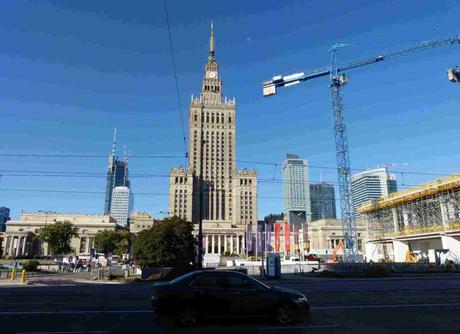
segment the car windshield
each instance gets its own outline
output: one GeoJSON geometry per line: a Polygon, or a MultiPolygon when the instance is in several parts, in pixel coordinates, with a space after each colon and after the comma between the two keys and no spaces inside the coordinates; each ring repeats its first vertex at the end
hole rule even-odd
{"type": "Polygon", "coordinates": [[[188,281],[193,279],[193,277],[197,276],[197,273],[191,272],[177,277],[169,282],[172,284],[176,284],[182,282],[188,281]]]}

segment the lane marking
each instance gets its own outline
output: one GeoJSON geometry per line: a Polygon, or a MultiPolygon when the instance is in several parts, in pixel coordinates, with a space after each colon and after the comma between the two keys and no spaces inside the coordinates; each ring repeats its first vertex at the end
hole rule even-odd
{"type": "Polygon", "coordinates": [[[102,334],[111,333],[108,331],[60,331],[56,332],[43,331],[39,332],[16,332],[16,334],[102,334]]]}
{"type": "Polygon", "coordinates": [[[279,326],[269,327],[265,327],[257,328],[260,330],[269,330],[294,329],[298,329],[317,328],[337,328],[340,326],[333,324],[329,325],[316,325],[296,326],[279,326]]]}
{"type": "MultiPolygon", "coordinates": [[[[88,314],[144,314],[153,313],[153,310],[140,309],[142,310],[77,310],[55,311],[0,311],[0,315],[35,315],[58,314],[64,315],[83,314],[81,315],[88,314]]],[[[448,306],[460,307],[460,303],[436,303],[414,304],[386,304],[354,305],[332,306],[323,306],[311,307],[312,310],[346,309],[362,309],[395,308],[411,308],[450,307],[448,306]]]]}
{"type": "Polygon", "coordinates": [[[363,309],[370,308],[368,309],[377,308],[402,308],[435,307],[441,307],[456,306],[460,306],[460,303],[424,303],[422,304],[384,304],[356,305],[333,306],[328,306],[312,307],[311,309],[321,310],[323,309],[327,310],[328,309],[363,309]]]}
{"type": "Polygon", "coordinates": [[[153,313],[153,310],[69,310],[67,311],[0,311],[0,315],[28,315],[26,314],[36,315],[57,314],[62,315],[95,314],[115,314],[138,313],[153,313]]]}

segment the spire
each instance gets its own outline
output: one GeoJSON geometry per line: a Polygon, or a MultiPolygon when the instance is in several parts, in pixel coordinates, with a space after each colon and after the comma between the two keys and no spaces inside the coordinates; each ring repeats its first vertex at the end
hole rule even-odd
{"type": "Polygon", "coordinates": [[[123,145],[123,159],[126,163],[127,165],[128,161],[128,156],[127,152],[126,145],[123,145]]]}
{"type": "Polygon", "coordinates": [[[213,20],[211,21],[210,32],[210,41],[209,48],[210,46],[209,55],[209,61],[214,60],[214,33],[213,20]]]}
{"type": "Polygon", "coordinates": [[[112,150],[111,152],[112,156],[115,156],[116,150],[116,134],[117,130],[115,127],[114,132],[112,144],[112,150]]]}

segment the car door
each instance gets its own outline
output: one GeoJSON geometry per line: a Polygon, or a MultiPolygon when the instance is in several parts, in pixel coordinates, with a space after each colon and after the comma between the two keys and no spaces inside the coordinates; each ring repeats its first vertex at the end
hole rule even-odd
{"type": "Polygon", "coordinates": [[[201,315],[205,317],[213,317],[222,315],[227,313],[229,305],[227,295],[223,287],[221,275],[217,273],[202,274],[195,280],[190,285],[194,294],[194,303],[201,315]]]}
{"type": "Polygon", "coordinates": [[[264,315],[267,305],[266,291],[262,291],[262,288],[245,276],[237,274],[229,274],[225,276],[224,285],[226,289],[226,294],[230,295],[229,302],[230,313],[231,312],[238,316],[244,316],[242,317],[257,315],[264,315]]]}

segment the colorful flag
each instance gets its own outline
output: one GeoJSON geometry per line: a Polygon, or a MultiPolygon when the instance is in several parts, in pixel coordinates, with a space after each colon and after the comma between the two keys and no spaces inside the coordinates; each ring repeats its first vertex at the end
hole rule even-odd
{"type": "Polygon", "coordinates": [[[247,250],[248,252],[252,252],[253,248],[252,241],[252,224],[248,224],[247,226],[246,233],[246,240],[247,250]]]}
{"type": "Polygon", "coordinates": [[[263,226],[261,224],[257,224],[257,250],[258,254],[261,254],[262,252],[262,232],[263,226]]]}
{"type": "Polygon", "coordinates": [[[268,223],[266,223],[265,226],[265,250],[266,252],[270,252],[273,250],[271,244],[271,239],[272,225],[268,223]]]}
{"type": "Polygon", "coordinates": [[[281,224],[279,223],[275,223],[275,247],[274,251],[277,252],[281,251],[280,250],[280,240],[281,224]]]}
{"type": "Polygon", "coordinates": [[[289,223],[285,223],[285,229],[284,233],[285,239],[285,249],[286,253],[289,253],[290,251],[290,227],[289,223]]]}

